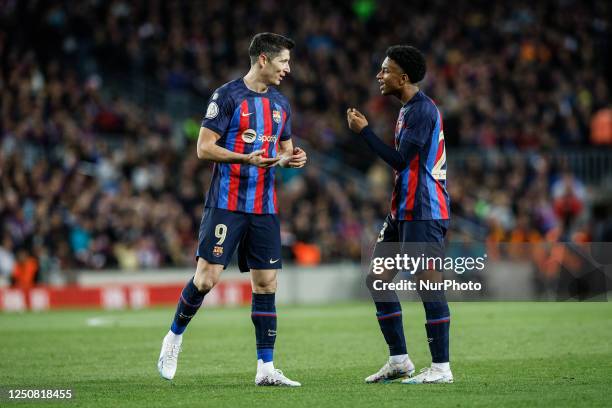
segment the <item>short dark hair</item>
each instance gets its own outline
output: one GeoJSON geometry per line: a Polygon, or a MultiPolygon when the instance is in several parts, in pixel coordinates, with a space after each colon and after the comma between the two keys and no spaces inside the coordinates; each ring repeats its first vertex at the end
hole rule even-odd
{"type": "Polygon", "coordinates": [[[386,52],[387,57],[395,61],[409,77],[411,83],[418,83],[423,79],[426,73],[426,62],[423,53],[415,47],[404,45],[395,45],[388,48],[386,52]]]}
{"type": "Polygon", "coordinates": [[[249,48],[249,56],[252,64],[254,64],[261,53],[264,53],[268,58],[272,59],[284,49],[290,50],[295,46],[295,42],[289,38],[275,33],[264,32],[255,35],[252,39],[249,48]]]}

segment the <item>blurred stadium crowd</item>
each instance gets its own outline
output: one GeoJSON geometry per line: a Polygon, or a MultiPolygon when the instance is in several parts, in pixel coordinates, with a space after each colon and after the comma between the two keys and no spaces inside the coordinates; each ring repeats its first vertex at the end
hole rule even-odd
{"type": "Polygon", "coordinates": [[[297,145],[305,144],[313,159],[305,171],[280,170],[279,202],[285,256],[303,264],[360,259],[362,242],[374,238],[387,211],[392,174],[346,129],[345,112],[349,105],[363,108],[379,134],[391,140],[399,104],[380,96],[374,78],[388,44],[413,43],[428,55],[428,73],[422,87],[439,105],[444,116],[452,212],[457,218],[454,236],[500,241],[531,242],[544,239],[559,228],[577,228],[586,235],[593,234],[588,186],[573,174],[570,167],[546,154],[550,149],[574,149],[596,145],[609,150],[612,140],[612,111],[610,107],[610,4],[604,1],[454,2],[452,13],[444,1],[415,1],[404,7],[390,1],[318,2],[137,1],[0,1],[0,272],[27,283],[36,275],[43,281],[59,270],[75,268],[139,268],[192,265],[204,195],[210,181],[211,165],[196,158],[194,144],[206,100],[214,88],[248,71],[248,40],[258,31],[282,32],[296,40],[290,78],[281,88],[294,106],[293,128],[297,145]],[[479,153],[468,160],[454,161],[453,152],[468,148],[479,153]]]}

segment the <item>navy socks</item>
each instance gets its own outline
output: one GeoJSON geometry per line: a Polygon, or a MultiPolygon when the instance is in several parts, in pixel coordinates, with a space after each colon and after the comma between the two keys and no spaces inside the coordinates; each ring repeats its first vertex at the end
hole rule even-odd
{"type": "Polygon", "coordinates": [[[388,344],[390,356],[407,354],[403,325],[401,306],[398,300],[397,302],[375,302],[377,313],[376,313],[381,332],[382,332],[386,342],[388,344]]]}
{"type": "Polygon", "coordinates": [[[195,285],[192,277],[185,286],[181,294],[173,321],[171,327],[172,332],[177,335],[181,335],[185,330],[188,324],[196,313],[199,308],[200,307],[207,292],[200,292],[195,285]]]}
{"type": "Polygon", "coordinates": [[[425,326],[431,355],[433,363],[444,363],[449,362],[449,339],[450,317],[450,311],[443,291],[436,296],[437,301],[433,302],[423,302],[426,316],[426,322],[425,326]]]}
{"type": "MultiPolygon", "coordinates": [[[[427,334],[427,338],[433,363],[442,363],[449,362],[449,344],[450,312],[446,300],[435,302],[423,302],[426,315],[426,322],[425,326],[427,334]]],[[[402,318],[401,306],[399,302],[376,302],[377,313],[377,317],[381,331],[389,347],[390,356],[397,355],[407,354],[402,318]]]]}
{"type": "MultiPolygon", "coordinates": [[[[257,351],[257,358],[262,360],[266,363],[273,361],[273,353],[276,336],[277,322],[275,303],[275,294],[252,294],[252,310],[251,317],[255,328],[257,351]]],[[[171,327],[171,331],[177,335],[182,335],[187,326],[201,305],[207,292],[200,292],[194,284],[191,278],[182,291],[171,327]]]]}
{"type": "Polygon", "coordinates": [[[273,361],[273,355],[277,326],[277,318],[275,304],[275,294],[260,294],[252,293],[252,311],[251,316],[255,329],[257,352],[257,360],[261,359],[265,363],[273,361]]]}

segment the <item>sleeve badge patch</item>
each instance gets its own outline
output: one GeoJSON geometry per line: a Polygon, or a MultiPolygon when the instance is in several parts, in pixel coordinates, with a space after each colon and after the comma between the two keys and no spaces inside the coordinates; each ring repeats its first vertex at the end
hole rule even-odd
{"type": "Polygon", "coordinates": [[[214,102],[210,102],[210,104],[208,106],[205,117],[208,119],[213,119],[217,116],[219,112],[219,108],[217,104],[214,102]]]}

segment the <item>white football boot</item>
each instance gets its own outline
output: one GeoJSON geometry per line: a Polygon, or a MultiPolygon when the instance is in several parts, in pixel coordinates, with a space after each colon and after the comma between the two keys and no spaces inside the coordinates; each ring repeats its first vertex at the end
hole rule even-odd
{"type": "Polygon", "coordinates": [[[258,386],[277,386],[300,387],[301,383],[289,379],[285,376],[281,370],[275,369],[272,363],[266,363],[264,364],[262,360],[258,360],[257,367],[257,373],[255,379],[255,384],[258,386]]]}
{"type": "Polygon", "coordinates": [[[379,371],[372,375],[368,376],[365,380],[366,383],[376,383],[386,381],[391,381],[399,378],[410,377],[415,371],[415,366],[408,356],[403,363],[395,363],[391,361],[391,357],[379,371]]]}
{"type": "Polygon", "coordinates": [[[453,376],[450,368],[446,368],[446,369],[438,367],[432,364],[432,366],[421,369],[418,375],[415,376],[402,381],[403,384],[446,384],[454,382],[453,376]]]}
{"type": "Polygon", "coordinates": [[[182,336],[177,336],[171,333],[169,333],[164,337],[158,362],[158,370],[161,376],[162,377],[168,380],[172,380],[174,377],[177,369],[178,357],[181,350],[182,336]]]}

